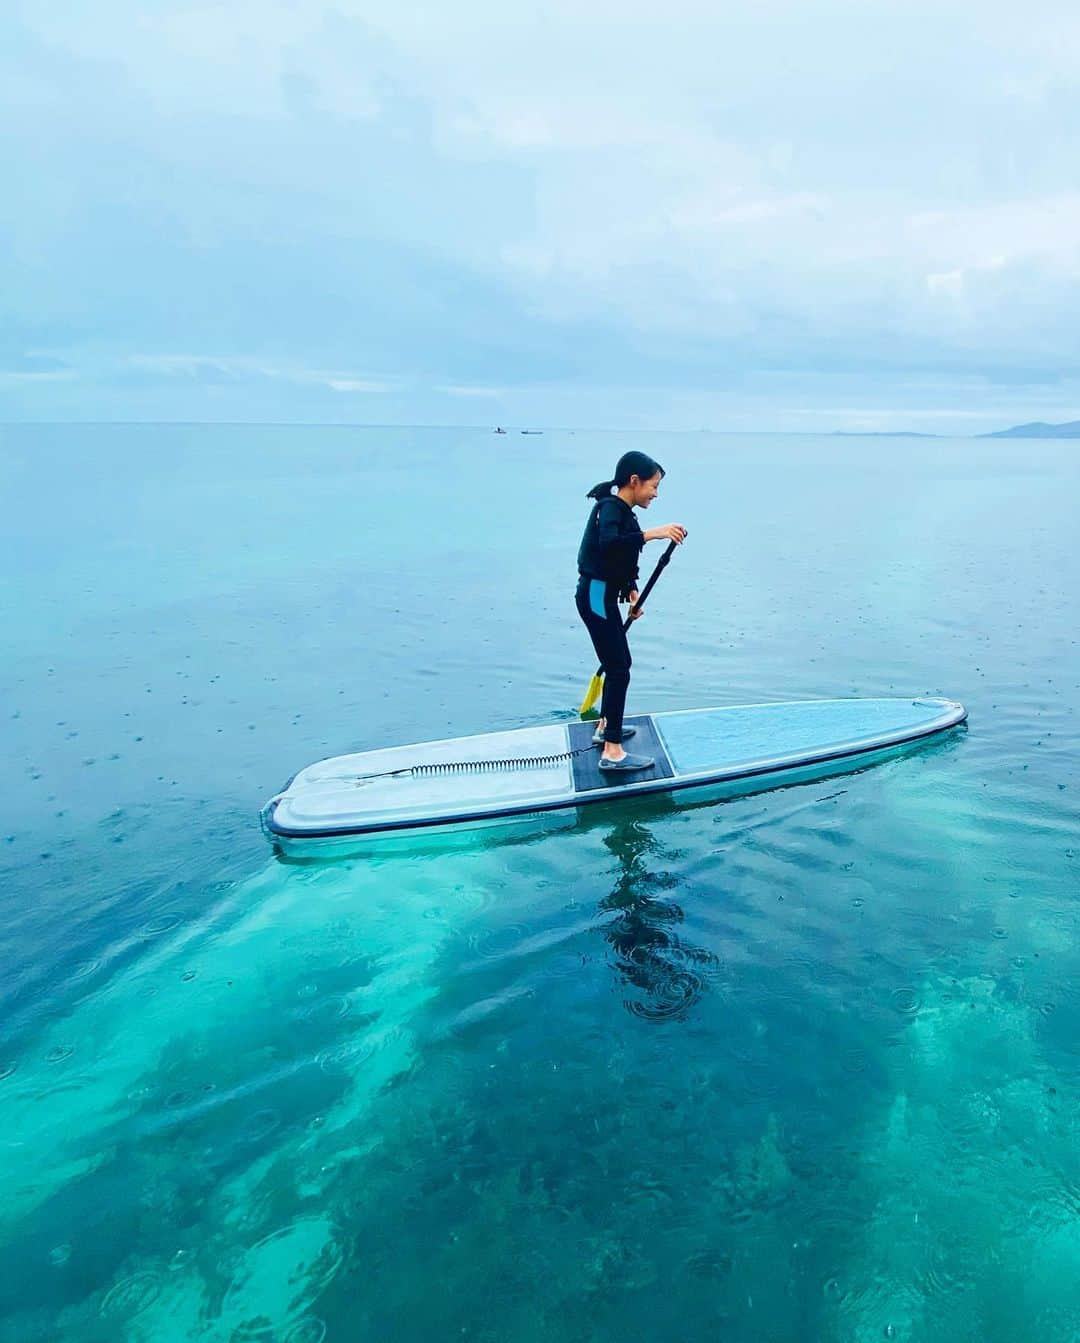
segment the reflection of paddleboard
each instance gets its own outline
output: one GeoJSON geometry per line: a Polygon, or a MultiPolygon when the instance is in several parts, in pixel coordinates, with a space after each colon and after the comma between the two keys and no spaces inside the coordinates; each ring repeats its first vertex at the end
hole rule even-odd
{"type": "Polygon", "coordinates": [[[653,769],[626,775],[599,771],[600,748],[591,746],[593,723],[575,722],[388,748],[335,757],[305,768],[261,811],[268,836],[295,852],[307,841],[347,835],[379,835],[493,823],[567,810],[618,796],[710,788],[720,796],[764,789],[861,767],[897,747],[942,733],[967,718],[963,705],[949,700],[888,698],[808,701],[674,711],[629,718],[637,729],[631,750],[655,758],[653,769]]]}

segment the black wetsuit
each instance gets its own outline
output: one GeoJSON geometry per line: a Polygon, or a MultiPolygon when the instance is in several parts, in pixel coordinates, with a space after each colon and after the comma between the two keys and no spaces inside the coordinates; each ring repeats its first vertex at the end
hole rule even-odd
{"type": "Polygon", "coordinates": [[[597,501],[587,522],[578,555],[579,580],[576,595],[577,610],[589,633],[605,676],[601,712],[606,721],[604,735],[606,742],[622,742],[623,718],[630,677],[631,657],[618,601],[637,588],[638,560],[645,540],[632,508],[615,494],[597,501]]]}

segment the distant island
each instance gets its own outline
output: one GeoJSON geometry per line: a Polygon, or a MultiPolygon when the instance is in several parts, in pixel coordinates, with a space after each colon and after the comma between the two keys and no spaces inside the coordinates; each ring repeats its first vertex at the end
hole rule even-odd
{"type": "Polygon", "coordinates": [[[1055,424],[1036,422],[1019,425],[997,432],[979,435],[983,438],[1080,438],[1080,419],[1070,422],[1055,424]]]}
{"type": "MultiPolygon", "coordinates": [[[[1057,424],[1034,422],[1013,426],[1003,430],[975,435],[974,437],[984,439],[1019,438],[1080,438],[1080,420],[1057,424]]],[[[856,431],[834,430],[832,436],[842,437],[903,438],[936,438],[942,435],[915,431],[856,431]]]]}

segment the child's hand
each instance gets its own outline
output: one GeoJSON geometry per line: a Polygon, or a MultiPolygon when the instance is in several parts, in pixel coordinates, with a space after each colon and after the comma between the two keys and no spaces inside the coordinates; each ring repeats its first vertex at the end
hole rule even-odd
{"type": "Polygon", "coordinates": [[[634,590],[629,593],[630,613],[631,619],[635,620],[644,615],[644,609],[637,610],[633,609],[639,597],[638,590],[634,590]]]}
{"type": "Polygon", "coordinates": [[[667,539],[680,544],[684,541],[687,535],[687,529],[680,524],[668,524],[656,529],[656,535],[658,539],[667,539]]]}
{"type": "Polygon", "coordinates": [[[680,524],[667,524],[656,528],[647,530],[643,534],[646,541],[665,539],[682,544],[687,535],[687,529],[680,524]]]}

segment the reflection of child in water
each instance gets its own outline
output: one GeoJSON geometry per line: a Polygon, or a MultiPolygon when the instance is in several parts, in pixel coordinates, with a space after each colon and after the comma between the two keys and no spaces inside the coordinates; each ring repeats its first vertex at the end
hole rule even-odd
{"type": "Polygon", "coordinates": [[[620,862],[621,872],[612,893],[601,902],[600,909],[620,914],[605,927],[605,936],[615,952],[615,964],[623,980],[643,992],[644,999],[627,999],[628,1010],[643,1018],[657,1020],[681,1016],[702,994],[707,980],[719,971],[719,961],[711,951],[685,943],[671,928],[684,920],[683,910],[673,901],[657,898],[653,892],[672,890],[678,881],[671,873],[649,873],[643,860],[647,852],[660,850],[659,843],[645,826],[632,822],[617,826],[603,841],[620,862]]]}

